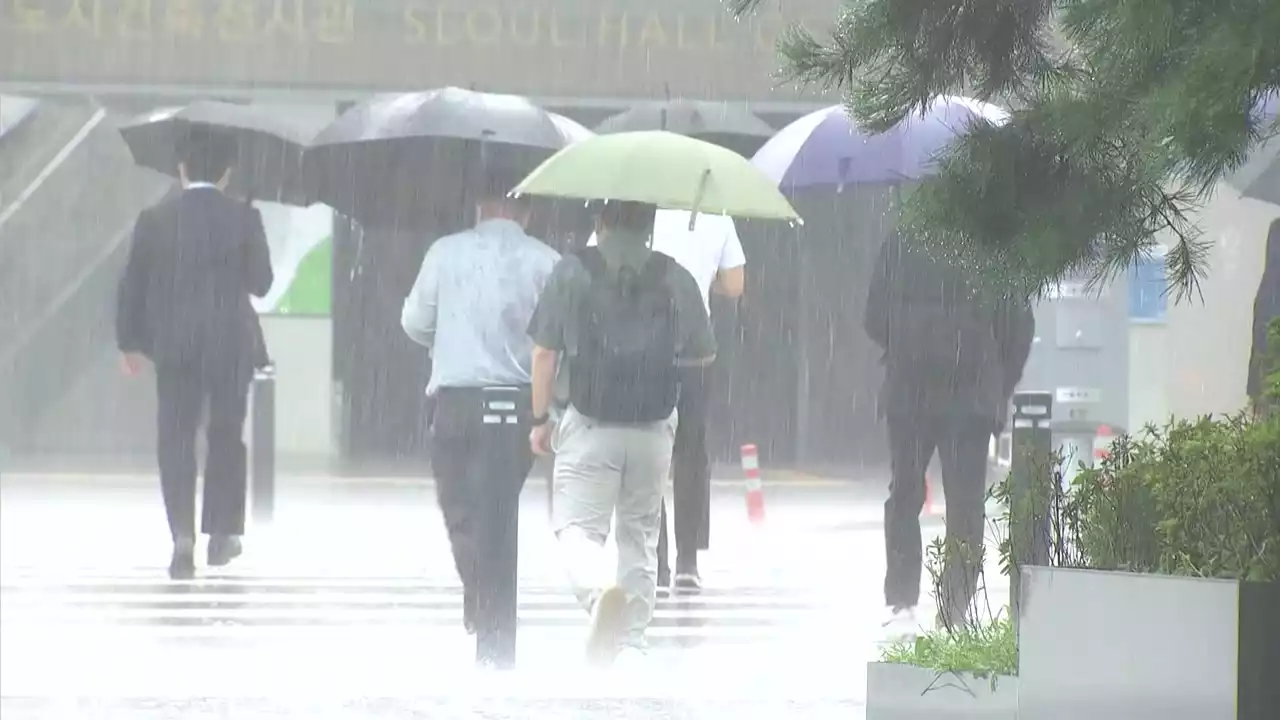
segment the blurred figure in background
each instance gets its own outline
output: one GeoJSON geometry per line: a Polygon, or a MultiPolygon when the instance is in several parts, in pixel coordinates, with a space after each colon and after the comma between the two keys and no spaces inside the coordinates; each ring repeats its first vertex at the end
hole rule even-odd
{"type": "MultiPolygon", "coordinates": [[[[711,476],[707,442],[707,419],[711,386],[709,366],[681,368],[677,413],[678,421],[672,461],[674,530],[676,550],[676,573],[672,578],[669,556],[667,507],[663,501],[658,549],[658,587],[660,593],[672,586],[677,593],[696,593],[702,588],[698,566],[698,552],[709,548],[711,476]]],[[[733,219],[727,216],[700,214],[690,230],[691,212],[661,209],[656,212],[651,249],[671,257],[691,274],[698,285],[706,310],[710,314],[710,293],[736,299],[742,295],[745,285],[745,255],[733,219]]],[[[595,246],[598,238],[593,234],[587,245],[595,246]]]]}
{"type": "Polygon", "coordinates": [[[1280,317],[1280,218],[1271,222],[1266,243],[1264,270],[1255,299],[1253,314],[1253,339],[1248,370],[1247,391],[1256,408],[1265,407],[1266,369],[1265,361],[1269,357],[1276,357],[1280,348],[1268,348],[1268,333],[1270,324],[1276,317],[1280,317]]]}
{"type": "Polygon", "coordinates": [[[506,669],[514,665],[516,652],[518,531],[518,499],[533,462],[529,444],[531,355],[534,346],[526,331],[543,288],[560,255],[524,231],[531,215],[528,199],[506,197],[520,176],[490,169],[485,175],[474,228],[436,240],[426,252],[415,284],[403,304],[401,324],[408,337],[431,351],[432,371],[426,391],[434,400],[431,456],[439,503],[464,591],[464,625],[477,636],[476,663],[506,669]]]}
{"type": "Polygon", "coordinates": [[[884,351],[885,379],[880,398],[880,413],[888,422],[892,478],[885,513],[887,568],[884,591],[891,618],[884,625],[906,634],[916,631],[915,609],[919,601],[923,550],[919,517],[926,498],[926,469],[936,450],[940,456],[946,505],[947,555],[939,607],[940,619],[949,627],[962,623],[974,594],[983,544],[987,462],[990,438],[1003,429],[1011,396],[1019,381],[1034,339],[1034,318],[1029,303],[994,299],[968,273],[919,249],[895,233],[882,246],[868,295],[864,325],[869,335],[884,351]]]}
{"type": "Polygon", "coordinates": [[[196,435],[207,404],[207,450],[201,526],[210,537],[206,555],[209,566],[223,566],[240,554],[245,522],[247,470],[243,429],[254,366],[265,352],[257,317],[248,296],[266,296],[274,279],[262,218],[252,206],[224,195],[238,150],[234,137],[194,129],[182,148],[179,175],[182,191],[141,212],[136,222],[126,268],[118,289],[117,340],[127,375],[137,375],[148,358],[155,366],[158,408],[158,456],[162,491],[174,546],[169,575],[176,580],[194,576],[196,459],[196,435]]]}
{"type": "Polygon", "coordinates": [[[636,202],[607,202],[598,219],[598,247],[588,247],[566,257],[557,265],[528,330],[534,341],[532,449],[540,455],[555,451],[553,523],[576,596],[593,617],[587,656],[592,665],[610,665],[622,650],[642,651],[655,604],[660,508],[671,468],[681,367],[704,367],[714,359],[715,341],[695,278],[668,256],[650,249],[657,208],[636,202]],[[560,355],[566,359],[569,403],[553,432],[549,415],[560,355]],[[618,558],[616,579],[609,583],[595,573],[615,515],[618,558]]]}

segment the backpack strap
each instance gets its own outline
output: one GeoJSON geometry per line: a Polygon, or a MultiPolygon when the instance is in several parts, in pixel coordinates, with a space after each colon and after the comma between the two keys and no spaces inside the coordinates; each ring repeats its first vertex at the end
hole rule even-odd
{"type": "Polygon", "coordinates": [[[640,273],[640,282],[646,287],[659,286],[665,283],[670,263],[673,262],[672,258],[662,253],[654,251],[649,255],[640,273]]]}
{"type": "Polygon", "coordinates": [[[605,277],[606,269],[606,264],[603,256],[598,247],[585,247],[577,250],[573,253],[580,261],[588,271],[593,280],[600,280],[605,277]]]}

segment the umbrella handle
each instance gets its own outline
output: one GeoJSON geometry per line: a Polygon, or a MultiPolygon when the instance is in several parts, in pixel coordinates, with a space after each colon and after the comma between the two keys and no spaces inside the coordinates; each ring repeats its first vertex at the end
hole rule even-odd
{"type": "Polygon", "coordinates": [[[667,130],[668,124],[668,105],[670,104],[671,98],[669,83],[664,83],[664,89],[666,102],[660,111],[661,125],[660,129],[664,131],[667,130]]]}
{"type": "Polygon", "coordinates": [[[692,207],[688,229],[691,233],[694,229],[709,179],[711,171],[708,167],[703,173],[700,179],[698,189],[696,193],[692,207]]]}

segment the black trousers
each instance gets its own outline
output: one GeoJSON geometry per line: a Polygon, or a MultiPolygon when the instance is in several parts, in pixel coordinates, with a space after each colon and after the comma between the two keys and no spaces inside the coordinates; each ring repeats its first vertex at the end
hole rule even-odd
{"type": "MultiPolygon", "coordinates": [[[[709,548],[711,478],[707,445],[707,421],[710,388],[709,368],[684,368],[681,372],[681,381],[677,407],[678,423],[674,443],[672,464],[674,505],[674,530],[677,555],[677,571],[681,570],[680,563],[696,560],[697,552],[709,548]]],[[[669,549],[666,502],[662,507],[658,551],[660,575],[669,574],[669,549]]]]}
{"type": "Polygon", "coordinates": [[[157,446],[161,485],[170,530],[173,537],[195,537],[195,500],[197,476],[196,440],[203,412],[207,406],[208,418],[206,429],[207,453],[205,462],[201,528],[207,534],[239,535],[244,533],[247,486],[246,449],[243,437],[251,375],[247,367],[209,365],[203,366],[156,366],[158,414],[157,446]]]}
{"type": "Polygon", "coordinates": [[[983,546],[987,456],[994,423],[980,418],[948,418],[917,416],[891,416],[888,423],[892,475],[889,498],[885,505],[885,529],[887,569],[884,588],[886,604],[893,607],[914,607],[919,601],[922,567],[922,540],[920,518],[926,495],[926,471],[935,451],[940,455],[946,510],[947,553],[941,581],[940,611],[953,621],[963,618],[974,595],[983,546]]]}
{"type": "Polygon", "coordinates": [[[464,610],[474,622],[477,637],[476,662],[510,668],[515,662],[517,606],[518,520],[519,496],[532,465],[532,453],[529,444],[530,401],[528,388],[443,388],[437,393],[432,427],[432,462],[438,497],[457,569],[464,588],[464,610]]]}

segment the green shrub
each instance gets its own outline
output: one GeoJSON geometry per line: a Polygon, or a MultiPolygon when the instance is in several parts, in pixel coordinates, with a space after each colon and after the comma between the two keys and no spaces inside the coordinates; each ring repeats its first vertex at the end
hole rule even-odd
{"type": "Polygon", "coordinates": [[[982,678],[1017,674],[1017,650],[1016,635],[1012,621],[1005,614],[993,622],[966,627],[950,631],[942,630],[926,633],[912,640],[902,640],[887,646],[882,654],[883,662],[907,664],[946,673],[968,673],[982,678]]]}
{"type": "Polygon", "coordinates": [[[1262,365],[1262,397],[1259,402],[1259,408],[1260,414],[1269,415],[1275,413],[1280,404],[1280,316],[1272,320],[1268,326],[1267,347],[1262,365]]]}
{"type": "MultiPolygon", "coordinates": [[[[1002,573],[1008,576],[1016,563],[1025,562],[1030,528],[1045,527],[1050,566],[1253,580],[1280,580],[1280,412],[1250,421],[1243,412],[1237,416],[1170,422],[1162,428],[1149,427],[1136,437],[1122,436],[1113,444],[1110,455],[1096,467],[1082,469],[1067,492],[1062,491],[1062,457],[1050,458],[1053,468],[1030,472],[1037,486],[1017,497],[1008,478],[993,489],[992,496],[1005,510],[990,521],[1001,556],[1002,573]],[[1015,521],[1028,514],[1040,518],[1040,522],[1015,521]]],[[[986,579],[981,577],[968,620],[888,646],[881,655],[884,662],[909,664],[945,673],[969,673],[983,678],[1017,674],[1018,655],[1015,626],[1007,612],[982,619],[986,579]]],[[[926,568],[933,581],[935,598],[943,596],[942,569],[947,559],[963,558],[982,566],[981,552],[969,558],[967,549],[951,547],[939,539],[928,548],[926,568]]],[[[1280,400],[1280,372],[1273,372],[1268,381],[1280,400]]],[[[1272,330],[1280,338],[1279,322],[1272,330]]]]}
{"type": "Polygon", "coordinates": [[[1155,572],[1159,566],[1160,546],[1157,526],[1159,521],[1151,487],[1154,481],[1152,474],[1160,471],[1155,442],[1137,441],[1131,436],[1122,436],[1114,442],[1109,457],[1095,468],[1083,470],[1074,480],[1070,503],[1077,519],[1075,539],[1082,556],[1082,565],[1090,568],[1136,572],[1155,572]]]}
{"type": "MultiPolygon", "coordinates": [[[[1002,515],[988,520],[987,538],[983,548],[966,547],[953,538],[933,540],[926,549],[924,566],[931,582],[932,595],[939,601],[938,627],[909,640],[895,641],[884,648],[880,656],[883,662],[913,665],[943,673],[967,673],[980,678],[991,678],[993,689],[998,676],[1017,675],[1017,656],[1016,629],[1006,608],[994,609],[988,601],[985,568],[986,545],[1003,545],[1007,530],[1007,517],[1002,515]],[[947,563],[971,564],[976,570],[976,586],[964,618],[949,618],[944,611],[948,579],[947,563]]],[[[1007,573],[1002,572],[1001,582],[1008,582],[1007,573]]]]}
{"type": "Polygon", "coordinates": [[[1160,428],[1148,427],[1139,437],[1121,440],[1110,457],[1094,468],[1086,469],[1075,479],[1071,501],[1078,513],[1080,550],[1090,568],[1252,580],[1280,580],[1280,416],[1272,415],[1252,422],[1243,413],[1232,417],[1173,421],[1160,428]]]}

